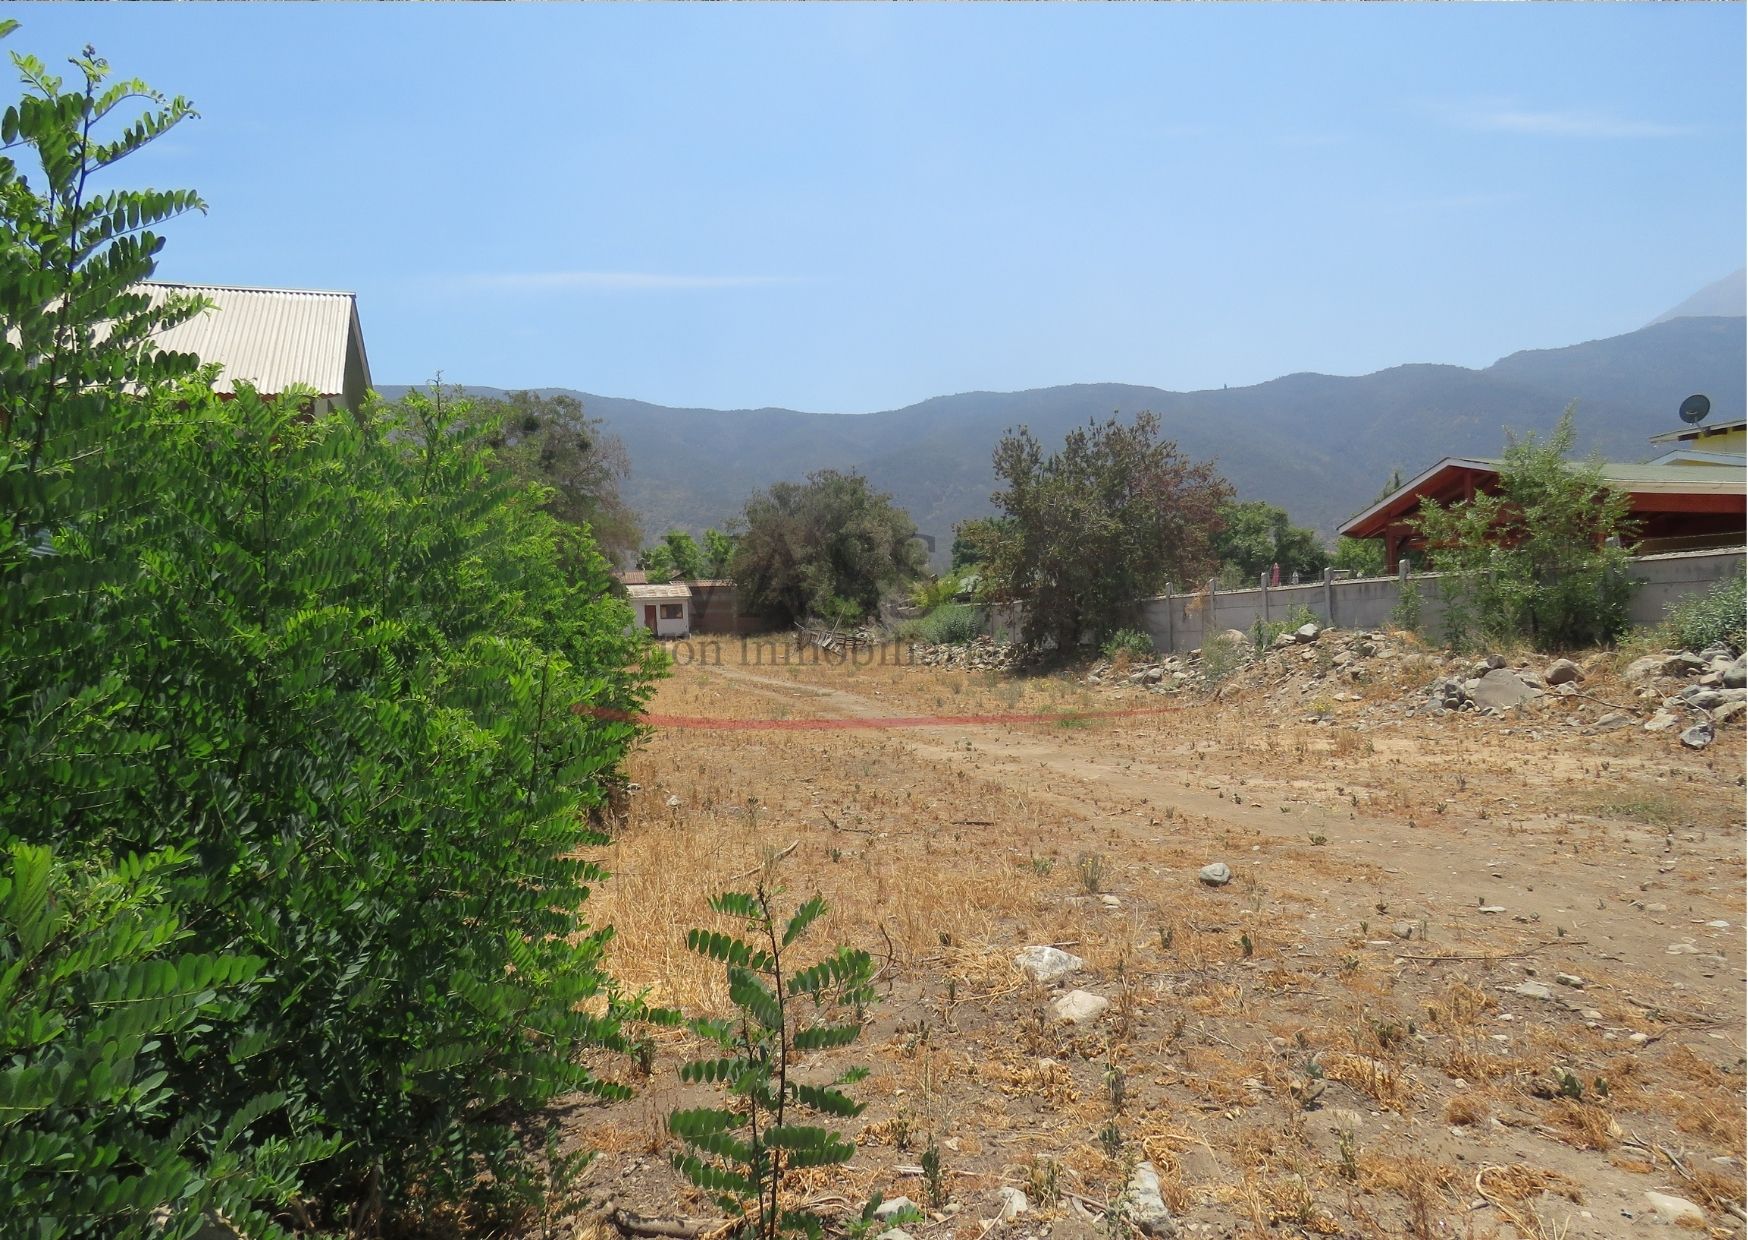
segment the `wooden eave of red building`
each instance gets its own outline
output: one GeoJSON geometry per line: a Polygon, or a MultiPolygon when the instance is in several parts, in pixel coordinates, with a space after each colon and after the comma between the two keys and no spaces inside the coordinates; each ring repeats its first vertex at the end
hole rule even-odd
{"type": "Polygon", "coordinates": [[[1339,531],[1345,536],[1355,538],[1380,538],[1392,526],[1405,522],[1418,511],[1423,499],[1430,499],[1443,506],[1472,499],[1478,493],[1490,493],[1496,488],[1498,476],[1496,463],[1476,458],[1446,458],[1346,523],[1339,531]]]}
{"type": "MultiPolygon", "coordinates": [[[[1676,467],[1674,472],[1649,466],[1613,465],[1604,467],[1608,484],[1630,495],[1629,517],[1640,527],[1641,537],[1665,537],[1686,531],[1709,534],[1742,528],[1748,516],[1748,490],[1741,471],[1700,467],[1676,467]]],[[[1478,458],[1446,458],[1343,525],[1340,532],[1348,537],[1383,539],[1387,564],[1393,572],[1403,551],[1424,546],[1411,521],[1425,499],[1447,508],[1481,493],[1496,493],[1498,481],[1497,462],[1478,458]]]]}

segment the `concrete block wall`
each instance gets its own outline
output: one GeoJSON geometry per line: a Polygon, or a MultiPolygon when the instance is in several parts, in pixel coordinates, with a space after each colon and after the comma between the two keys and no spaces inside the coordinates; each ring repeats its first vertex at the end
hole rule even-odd
{"type": "MultiPolygon", "coordinates": [[[[1159,650],[1180,654],[1200,646],[1209,638],[1232,628],[1247,632],[1260,620],[1281,621],[1301,606],[1311,612],[1322,626],[1350,629],[1379,628],[1389,622],[1407,588],[1419,591],[1421,629],[1435,635],[1440,633],[1444,609],[1439,573],[1409,576],[1334,580],[1332,576],[1313,584],[1182,594],[1173,592],[1141,603],[1142,622],[1159,650]]],[[[1648,627],[1660,623],[1673,603],[1706,590],[1743,569],[1748,555],[1742,547],[1731,549],[1662,554],[1634,558],[1629,573],[1642,584],[1635,594],[1629,615],[1633,625],[1648,627]]]]}
{"type": "Polygon", "coordinates": [[[1633,561],[1632,575],[1643,583],[1634,596],[1629,614],[1635,626],[1652,626],[1661,622],[1672,604],[1692,595],[1705,593],[1720,581],[1743,571],[1748,554],[1741,548],[1732,550],[1671,553],[1639,557],[1633,561]]]}

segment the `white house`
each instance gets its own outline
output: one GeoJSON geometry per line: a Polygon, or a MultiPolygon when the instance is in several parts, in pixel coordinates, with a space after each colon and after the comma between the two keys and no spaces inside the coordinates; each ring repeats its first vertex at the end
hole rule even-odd
{"type": "Polygon", "coordinates": [[[683,638],[689,635],[691,624],[691,592],[685,583],[659,584],[631,584],[626,586],[626,591],[640,623],[657,637],[683,638]]]}

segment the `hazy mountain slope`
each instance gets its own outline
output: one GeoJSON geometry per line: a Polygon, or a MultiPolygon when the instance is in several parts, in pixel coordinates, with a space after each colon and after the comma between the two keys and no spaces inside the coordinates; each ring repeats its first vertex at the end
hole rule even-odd
{"type": "Polygon", "coordinates": [[[1680,317],[1730,317],[1743,316],[1748,305],[1748,268],[1739,270],[1705,287],[1653,321],[1653,325],[1680,317]]]}
{"type": "Polygon", "coordinates": [[[991,449],[1005,428],[1027,423],[1048,444],[1087,419],[1154,409],[1185,453],[1215,459],[1243,498],[1268,499],[1326,534],[1369,502],[1393,467],[1412,473],[1449,454],[1497,454],[1507,429],[1546,431],[1570,401],[1578,401],[1582,445],[1622,460],[1648,456],[1647,436],[1673,427],[1678,403],[1693,391],[1709,395],[1717,419],[1744,416],[1744,319],[1683,317],[1610,339],[1514,354],[1481,371],[1445,365],[1406,365],[1354,378],[1299,373],[1249,387],[1181,393],[1123,384],[1080,384],[1014,393],[975,392],[934,398],[902,409],[859,415],[812,414],[780,409],[726,411],[670,408],[627,399],[574,393],[625,442],[633,465],[626,494],[651,534],[673,525],[697,529],[729,520],[756,489],[823,467],[857,468],[895,496],[924,530],[946,543],[954,521],[988,511],[991,449]]]}

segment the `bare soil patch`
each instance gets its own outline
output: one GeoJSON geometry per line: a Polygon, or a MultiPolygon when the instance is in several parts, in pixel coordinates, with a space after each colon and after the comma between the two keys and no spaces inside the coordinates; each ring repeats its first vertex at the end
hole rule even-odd
{"type": "MultiPolygon", "coordinates": [[[[908,1229],[917,1238],[1102,1234],[1101,1209],[1121,1192],[1130,1162],[1151,1159],[1184,1235],[1610,1237],[1660,1233],[1646,1190],[1698,1202],[1714,1235],[1740,1235],[1744,1156],[1744,745],[1739,725],[1698,754],[1636,728],[1604,733],[1475,716],[1377,718],[1376,703],[1408,682],[1317,705],[1318,723],[1260,683],[1206,702],[1135,694],[1133,716],[1101,717],[1117,698],[1073,678],[887,665],[749,664],[726,642],[721,666],[682,665],[651,706],[661,716],[792,722],[765,730],[660,729],[633,759],[631,811],[602,858],[612,871],[591,912],[618,929],[609,966],[632,987],[694,1015],[725,1011],[721,973],[684,951],[685,928],[711,924],[704,901],[785,849],[774,873],[795,903],[818,890],[833,906],[814,937],[864,947],[881,963],[884,1000],[862,1042],[830,1063],[865,1062],[867,1112],[847,1127],[863,1149],[848,1173],[805,1186],[828,1205],[881,1192],[924,1200],[915,1164],[931,1135],[940,1145],[951,1207],[908,1229]],[[1012,961],[1027,944],[1065,945],[1087,969],[1053,988],[1033,985],[1012,961]],[[1044,714],[1050,721],[803,730],[803,721],[1044,714]],[[1074,986],[1111,1000],[1102,1018],[1078,1028],[1054,1022],[1049,1001],[1074,986]],[[994,1224],[1002,1185],[1026,1191],[1032,1212],[994,1224]],[[1228,886],[1205,887],[1196,871],[1217,860],[1234,871],[1228,886]]],[[[601,1151],[584,1188],[598,1202],[668,1216],[714,1214],[667,1165],[666,1111],[701,1098],[674,1079],[689,1037],[666,1033],[633,1102],[576,1109],[573,1139],[601,1151]]]]}

